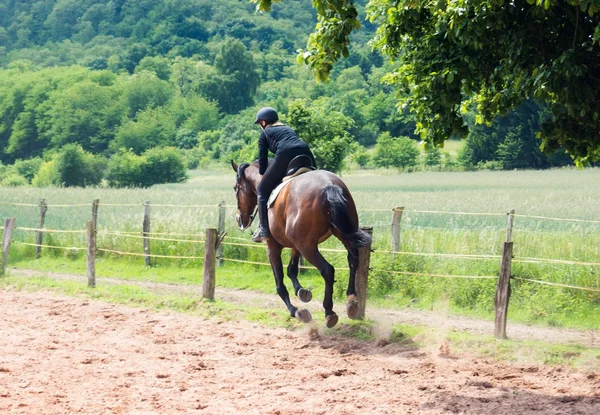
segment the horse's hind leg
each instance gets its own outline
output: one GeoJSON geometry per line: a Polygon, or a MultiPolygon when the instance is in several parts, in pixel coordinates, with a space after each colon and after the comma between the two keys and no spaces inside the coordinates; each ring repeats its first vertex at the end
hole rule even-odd
{"type": "Polygon", "coordinates": [[[284,277],[283,266],[281,258],[281,254],[283,247],[275,242],[273,243],[272,238],[267,241],[268,255],[272,268],[276,284],[276,289],[278,294],[285,304],[289,311],[291,316],[297,318],[306,323],[310,322],[312,318],[310,312],[304,309],[298,309],[291,303],[288,291],[283,281],[284,277]]]}
{"type": "Polygon", "coordinates": [[[325,280],[325,291],[323,303],[323,306],[325,310],[326,322],[327,327],[332,328],[338,323],[338,316],[333,310],[333,293],[334,277],[335,271],[333,266],[329,263],[328,263],[315,246],[314,248],[302,250],[301,252],[305,259],[317,268],[325,280]]]}
{"type": "Polygon", "coordinates": [[[349,280],[347,291],[347,301],[346,305],[347,313],[348,317],[355,319],[359,318],[360,314],[360,308],[357,297],[356,292],[356,274],[359,264],[358,249],[354,248],[348,250],[347,258],[350,271],[349,280]]]}
{"type": "Polygon", "coordinates": [[[310,290],[303,288],[299,282],[298,278],[299,266],[299,262],[301,254],[296,248],[293,248],[292,251],[290,262],[287,268],[287,274],[292,282],[296,296],[303,302],[309,302],[312,298],[312,294],[310,290]]]}
{"type": "Polygon", "coordinates": [[[348,252],[347,258],[350,271],[347,292],[347,299],[346,308],[348,317],[355,319],[359,318],[360,314],[360,308],[356,293],[356,273],[358,268],[359,262],[358,249],[353,247],[348,239],[343,236],[337,229],[334,229],[333,233],[344,245],[348,252]]]}

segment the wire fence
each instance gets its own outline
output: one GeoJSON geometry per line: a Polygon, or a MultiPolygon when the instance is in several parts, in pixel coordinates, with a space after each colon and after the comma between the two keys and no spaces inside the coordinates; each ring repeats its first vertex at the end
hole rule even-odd
{"type": "MultiPolygon", "coordinates": [[[[584,224],[600,224],[597,220],[562,218],[511,213],[485,212],[465,212],[415,209],[407,210],[396,208],[363,208],[358,211],[371,212],[396,212],[400,209],[406,214],[411,213],[434,215],[475,216],[524,218],[538,220],[568,222],[584,224]]],[[[143,231],[135,232],[101,229],[96,232],[104,236],[154,241],[174,242],[184,244],[205,244],[205,240],[198,238],[199,233],[157,232],[143,231]],[[182,239],[178,237],[188,237],[194,239],[182,239]]],[[[398,250],[392,246],[392,249],[375,249],[373,253],[376,257],[382,255],[403,257],[408,256],[442,258],[451,258],[478,261],[500,260],[502,255],[423,252],[414,252],[398,250]]],[[[563,259],[516,256],[511,262],[526,264],[545,264],[594,267],[600,266],[600,262],[569,260],[563,259]]],[[[219,209],[219,224],[223,223],[222,210],[237,207],[222,202],[218,204],[151,204],[152,207],[170,208],[219,209]]],[[[104,248],[97,248],[98,252],[110,253],[120,255],[143,256],[149,258],[162,258],[202,260],[202,257],[185,255],[160,255],[149,252],[140,253],[104,248]]],[[[490,279],[498,276],[459,275],[404,271],[376,268],[375,272],[417,276],[432,276],[436,277],[490,279]]],[[[67,230],[16,226],[15,231],[34,232],[38,234],[85,234],[86,229],[75,229],[67,230]]],[[[250,243],[247,238],[232,237],[227,236],[222,243],[223,246],[241,247],[264,250],[264,246],[250,243]]],[[[529,278],[514,278],[537,284],[553,285],[571,289],[575,289],[598,292],[597,288],[555,283],[529,278]]],[[[74,250],[86,248],[49,245],[38,242],[34,243],[19,241],[12,241],[18,244],[40,248],[74,250]]],[[[221,253],[219,260],[265,266],[270,266],[270,263],[225,257],[221,253]]],[[[147,201],[143,203],[101,203],[102,207],[142,207],[150,205],[147,201]]],[[[89,203],[61,204],[44,204],[45,208],[91,207],[89,203]]],[[[405,223],[401,227],[411,229],[436,230],[449,230],[448,228],[429,226],[421,226],[405,223]]],[[[8,202],[0,202],[0,205],[7,206],[40,208],[41,204],[35,204],[8,202]]],[[[322,252],[346,253],[346,249],[320,248],[322,252]]],[[[487,227],[483,230],[497,231],[505,229],[500,227],[487,227]]],[[[452,228],[452,231],[476,230],[471,228],[452,228]]],[[[537,230],[522,229],[529,232],[541,232],[537,230]]],[[[335,267],[339,269],[348,269],[341,267],[335,267]]],[[[0,230],[4,231],[4,226],[0,230]]]]}

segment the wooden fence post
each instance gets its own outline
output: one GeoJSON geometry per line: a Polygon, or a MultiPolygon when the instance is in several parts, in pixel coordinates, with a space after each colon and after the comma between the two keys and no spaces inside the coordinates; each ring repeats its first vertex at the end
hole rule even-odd
{"type": "Polygon", "coordinates": [[[506,331],[507,315],[511,290],[510,283],[513,242],[505,242],[503,246],[500,274],[494,299],[495,311],[495,327],[494,334],[497,339],[507,339],[506,331]]]}
{"type": "Polygon", "coordinates": [[[216,254],[218,238],[217,237],[217,229],[213,228],[207,228],[205,238],[205,250],[203,272],[203,280],[202,293],[203,297],[210,300],[214,300],[215,286],[215,276],[216,254]]]}
{"type": "Polygon", "coordinates": [[[494,334],[497,339],[507,339],[506,329],[508,308],[511,291],[510,280],[511,276],[512,258],[513,249],[512,234],[514,219],[515,209],[511,209],[508,214],[506,241],[503,246],[500,272],[496,292],[494,297],[495,313],[495,327],[494,334]]]}
{"type": "Polygon", "coordinates": [[[87,221],[87,271],[88,287],[95,288],[96,286],[96,282],[95,278],[96,274],[95,264],[96,242],[96,233],[93,220],[87,221]]]}
{"type": "Polygon", "coordinates": [[[97,229],[98,209],[100,200],[98,199],[94,199],[92,203],[92,219],[95,232],[97,229]]]}
{"type": "Polygon", "coordinates": [[[306,263],[303,256],[301,255],[300,254],[298,264],[299,268],[298,272],[300,273],[298,274],[304,274],[307,272],[306,263]]]}
{"type": "MultiPolygon", "coordinates": [[[[393,207],[392,228],[392,251],[400,251],[400,239],[401,221],[403,213],[405,208],[403,207],[393,207]]],[[[394,258],[396,254],[392,254],[392,258],[394,258]]]]}
{"type": "MultiPolygon", "coordinates": [[[[45,220],[45,216],[48,208],[45,199],[41,197],[39,205],[40,207],[40,212],[39,229],[43,229],[45,220]]],[[[36,231],[36,236],[35,259],[39,259],[41,255],[41,246],[43,243],[43,231],[36,231]]]]}
{"type": "Polygon", "coordinates": [[[0,269],[0,276],[4,276],[5,274],[9,253],[10,246],[12,241],[12,233],[15,223],[15,218],[7,218],[5,222],[3,235],[2,246],[2,261],[0,269]]]}
{"type": "Polygon", "coordinates": [[[146,266],[151,267],[150,246],[150,201],[144,201],[144,208],[143,231],[143,237],[144,235],[143,241],[144,259],[146,266]]]}
{"type": "MultiPolygon", "coordinates": [[[[356,274],[355,285],[359,306],[359,319],[363,319],[365,315],[366,302],[368,285],[368,276],[370,263],[371,247],[371,243],[367,246],[359,249],[359,265],[356,274]]],[[[373,231],[373,227],[361,227],[362,230],[372,235],[373,231]]]]}
{"type": "Polygon", "coordinates": [[[506,242],[511,242],[512,240],[512,232],[514,223],[514,219],[515,209],[511,209],[508,214],[507,229],[507,235],[506,242]]]}
{"type": "MultiPolygon", "coordinates": [[[[223,235],[225,231],[226,205],[226,201],[221,201],[218,205],[218,227],[217,229],[218,235],[223,235]]],[[[216,267],[220,267],[222,263],[222,259],[221,259],[223,252],[224,246],[221,244],[218,245],[216,256],[217,254],[216,267]]]]}

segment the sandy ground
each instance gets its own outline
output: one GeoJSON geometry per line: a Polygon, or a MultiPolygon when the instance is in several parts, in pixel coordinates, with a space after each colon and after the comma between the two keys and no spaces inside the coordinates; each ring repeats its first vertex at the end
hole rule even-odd
{"type": "Polygon", "coordinates": [[[0,414],[348,414],[600,414],[600,373],[562,368],[499,364],[492,361],[454,355],[445,344],[430,350],[392,344],[365,343],[350,339],[320,336],[313,326],[294,332],[283,329],[269,329],[245,322],[226,322],[167,312],[159,312],[55,295],[47,292],[26,293],[0,290],[0,414]]]}
{"type": "MultiPolygon", "coordinates": [[[[438,333],[442,336],[446,331],[463,331],[479,335],[492,335],[494,331],[494,322],[449,314],[447,310],[439,309],[429,311],[421,309],[407,308],[401,310],[393,309],[380,309],[367,305],[367,317],[383,326],[399,323],[418,326],[431,327],[431,331],[438,333]]],[[[513,340],[532,340],[553,343],[567,343],[580,344],[589,347],[600,347],[600,330],[579,330],[554,327],[544,327],[515,323],[510,320],[510,309],[507,329],[508,337],[513,340]]],[[[275,286],[271,295],[248,290],[232,289],[217,287],[216,297],[220,300],[231,303],[253,307],[262,307],[266,309],[286,309],[281,300],[275,293],[275,286]]],[[[133,281],[106,277],[101,277],[97,279],[98,284],[121,284],[136,285],[144,288],[162,293],[170,293],[202,296],[202,285],[190,285],[168,284],[137,280],[133,281]]],[[[11,268],[10,273],[14,276],[41,276],[65,280],[86,281],[86,277],[81,275],[11,268]]],[[[314,298],[311,303],[301,305],[311,311],[315,319],[319,321],[323,320],[323,311],[320,299],[314,298]]],[[[334,305],[334,309],[340,316],[344,314],[344,304],[339,302],[334,305]]]]}

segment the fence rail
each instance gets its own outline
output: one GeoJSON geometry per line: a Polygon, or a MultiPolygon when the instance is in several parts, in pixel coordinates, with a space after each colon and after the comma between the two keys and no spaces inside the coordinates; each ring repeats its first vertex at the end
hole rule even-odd
{"type": "Polygon", "coordinates": [[[198,243],[203,244],[206,242],[203,240],[177,239],[173,238],[167,238],[148,236],[128,234],[124,234],[117,232],[113,232],[105,231],[101,234],[112,236],[115,236],[127,238],[140,239],[145,239],[159,241],[170,241],[174,242],[193,243],[198,243]]]}
{"type": "Polygon", "coordinates": [[[571,285],[546,281],[537,280],[533,279],[516,277],[513,276],[512,279],[525,281],[532,282],[537,284],[553,286],[568,288],[572,289],[588,291],[595,292],[600,292],[600,288],[584,287],[571,285]]]}
{"type": "Polygon", "coordinates": [[[74,247],[64,246],[48,245],[44,244],[30,243],[19,241],[12,241],[12,244],[28,246],[53,249],[70,250],[83,250],[87,248],[85,247],[74,247]]]}
{"type": "Polygon", "coordinates": [[[102,252],[112,253],[120,255],[129,256],[138,256],[156,258],[180,259],[203,259],[202,257],[192,256],[186,256],[164,255],[153,254],[139,253],[129,252],[114,250],[101,248],[97,248],[96,250],[102,252]]]}
{"type": "MultiPolygon", "coordinates": [[[[213,298],[215,270],[223,261],[270,267],[270,263],[223,256],[223,246],[245,247],[264,250],[266,245],[252,243],[246,238],[226,236],[224,230],[226,209],[237,207],[225,203],[197,205],[191,204],[153,204],[149,202],[130,204],[102,203],[96,198],[92,203],[92,218],[86,229],[73,229],[69,230],[51,229],[43,227],[48,208],[87,207],[91,204],[47,204],[45,199],[40,199],[39,204],[0,202],[3,206],[35,207],[40,209],[40,227],[17,227],[13,218],[7,219],[2,229],[3,237],[2,247],[3,253],[0,274],[4,274],[11,243],[35,247],[37,259],[41,254],[41,249],[87,250],[88,285],[95,288],[95,256],[97,252],[126,256],[143,257],[149,266],[151,258],[200,260],[204,262],[203,279],[207,282],[202,294],[207,298],[213,298]],[[203,240],[200,233],[152,232],[150,224],[151,207],[164,208],[183,208],[218,209],[218,228],[207,228],[203,240]],[[103,229],[97,230],[98,207],[135,207],[144,209],[144,221],[141,231],[131,232],[103,229]],[[172,255],[158,255],[151,252],[150,241],[161,241],[204,245],[204,256],[172,255]],[[97,234],[121,238],[142,239],[143,253],[97,247],[97,234]],[[47,233],[66,234],[87,234],[87,247],[73,247],[44,244],[42,236],[47,233]],[[35,232],[36,243],[12,240],[12,231],[35,232]],[[194,237],[189,240],[172,237],[194,237]]],[[[540,220],[600,224],[600,221],[580,219],[557,218],[542,216],[516,214],[513,209],[507,213],[438,211],[434,210],[406,210],[402,207],[376,209],[372,208],[359,209],[368,212],[391,212],[391,249],[378,249],[371,251],[374,256],[390,256],[394,262],[396,257],[413,256],[463,259],[479,261],[500,260],[499,275],[464,275],[407,271],[376,268],[377,273],[387,273],[412,277],[422,277],[468,279],[493,279],[498,281],[495,298],[496,312],[495,336],[506,339],[506,317],[510,296],[510,281],[517,280],[537,284],[591,292],[600,292],[600,288],[579,286],[514,276],[511,272],[512,263],[524,263],[600,267],[600,262],[513,256],[512,226],[516,217],[540,220]],[[402,218],[404,213],[420,213],[438,215],[488,216],[507,217],[506,240],[502,248],[502,255],[419,252],[401,251],[401,240],[402,218]]],[[[405,228],[422,229],[444,229],[448,228],[422,227],[404,223],[405,228]]],[[[324,252],[346,253],[346,249],[320,248],[324,252]]],[[[361,283],[366,291],[368,271],[367,264],[365,281],[361,283]]],[[[360,257],[368,263],[371,253],[370,248],[367,256],[360,257]]],[[[300,265],[300,269],[309,269],[313,267],[300,265]]],[[[350,270],[346,267],[335,267],[340,270],[350,270]]],[[[503,228],[488,228],[492,230],[503,230],[503,228]]]]}
{"type": "Polygon", "coordinates": [[[19,227],[15,227],[14,230],[27,231],[31,231],[49,233],[84,233],[87,231],[85,230],[58,230],[43,228],[39,228],[19,227]]]}

